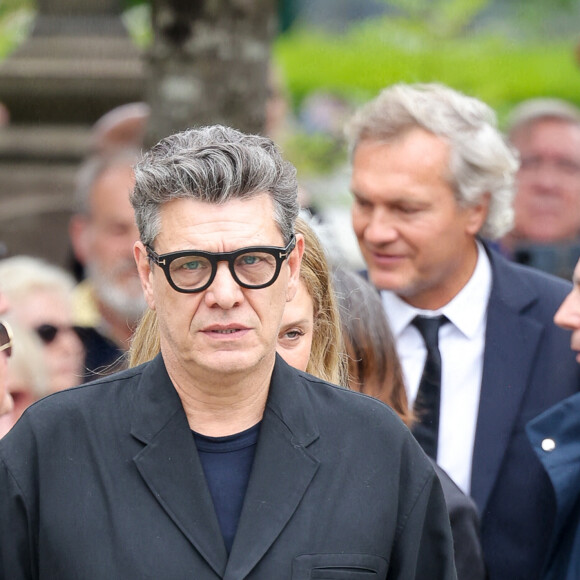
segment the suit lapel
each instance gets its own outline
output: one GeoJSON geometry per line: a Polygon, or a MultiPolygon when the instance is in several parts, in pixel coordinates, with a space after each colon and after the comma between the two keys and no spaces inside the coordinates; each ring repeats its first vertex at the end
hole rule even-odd
{"type": "Polygon", "coordinates": [[[308,404],[308,399],[295,373],[278,357],[271,383],[268,403],[263,419],[255,458],[240,520],[224,578],[230,580],[246,577],[264,555],[293,515],[316,473],[319,463],[305,448],[318,438],[316,423],[308,404]]]}
{"type": "Polygon", "coordinates": [[[474,444],[471,495],[483,514],[500,469],[536,357],[543,330],[542,325],[525,314],[524,310],[536,300],[536,296],[500,256],[490,254],[493,274],[493,283],[488,308],[483,373],[475,440],[474,444]]]}
{"type": "Polygon", "coordinates": [[[144,481],[153,495],[171,519],[219,576],[223,575],[227,560],[227,554],[209,491],[184,410],[167,374],[161,357],[157,357],[144,372],[132,419],[132,434],[147,445],[133,459],[144,481]]]}

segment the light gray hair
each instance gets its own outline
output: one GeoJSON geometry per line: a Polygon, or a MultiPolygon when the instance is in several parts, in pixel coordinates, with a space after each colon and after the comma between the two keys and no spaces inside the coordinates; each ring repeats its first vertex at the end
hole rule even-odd
{"type": "Polygon", "coordinates": [[[71,300],[71,294],[75,284],[74,278],[65,270],[58,266],[36,257],[25,255],[18,255],[0,260],[0,290],[10,301],[15,303],[32,293],[39,290],[46,290],[59,293],[67,300],[71,300]]]}
{"type": "Polygon", "coordinates": [[[500,237],[511,229],[513,222],[513,212],[512,203],[515,192],[515,175],[519,165],[516,151],[510,147],[498,129],[495,113],[485,103],[442,85],[434,84],[396,84],[384,90],[373,100],[362,107],[347,124],[346,131],[351,157],[360,141],[370,141],[392,142],[414,128],[421,128],[446,140],[450,144],[449,181],[459,204],[466,207],[476,205],[489,193],[489,212],[480,234],[491,239],[500,237]]]}
{"type": "Polygon", "coordinates": [[[74,212],[87,216],[90,212],[90,199],[95,184],[100,178],[104,174],[111,168],[120,166],[127,167],[133,167],[141,157],[140,151],[134,148],[124,148],[111,151],[107,151],[93,154],[86,158],[78,169],[76,177],[74,193],[74,212]]]}
{"type": "Polygon", "coordinates": [[[283,160],[277,147],[270,139],[255,135],[248,135],[227,127],[217,125],[186,130],[163,139],[149,151],[135,167],[136,184],[131,198],[142,243],[152,245],[161,228],[160,207],[171,200],[183,198],[218,204],[223,204],[233,199],[248,199],[260,194],[269,193],[274,204],[274,218],[287,244],[294,232],[294,224],[299,211],[296,171],[293,165],[283,160]]]}
{"type": "Polygon", "coordinates": [[[557,120],[570,124],[580,126],[580,110],[573,104],[561,99],[551,98],[534,98],[523,101],[512,110],[507,120],[507,133],[511,139],[518,132],[540,121],[549,120],[557,120]]]}

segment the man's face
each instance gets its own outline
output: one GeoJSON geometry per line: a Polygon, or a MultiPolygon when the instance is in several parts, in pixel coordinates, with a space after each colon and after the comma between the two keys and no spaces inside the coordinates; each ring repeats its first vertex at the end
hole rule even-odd
{"type": "Polygon", "coordinates": [[[520,153],[521,166],[517,177],[518,187],[514,202],[515,220],[514,234],[518,237],[528,241],[543,243],[550,243],[576,239],[580,233],[580,127],[556,120],[543,120],[519,131],[511,140],[520,153]]]}
{"type": "Polygon", "coordinates": [[[77,218],[72,230],[73,241],[77,255],[86,268],[87,274],[94,284],[99,298],[114,311],[132,318],[138,318],[144,307],[141,289],[133,257],[133,244],[139,237],[129,196],[134,184],[134,176],[132,168],[128,165],[117,165],[110,168],[101,175],[94,185],[90,202],[90,216],[77,218]]]}
{"type": "MultiPolygon", "coordinates": [[[[0,352],[0,416],[10,412],[13,406],[13,402],[8,390],[8,355],[6,350],[0,352]]],[[[8,311],[8,303],[4,296],[0,292],[0,319],[8,311]]]]}
{"type": "MultiPolygon", "coordinates": [[[[167,366],[184,368],[200,377],[216,378],[247,373],[272,364],[274,360],[278,330],[286,302],[292,298],[297,290],[303,242],[301,237],[289,259],[283,262],[279,276],[271,286],[260,289],[246,289],[237,284],[230,273],[227,262],[219,262],[214,281],[205,291],[191,294],[178,293],[169,285],[161,268],[149,263],[144,246],[139,241],[135,246],[135,256],[148,305],[157,311],[159,323],[162,350],[167,366]]],[[[211,204],[189,199],[179,199],[166,203],[161,209],[161,233],[156,237],[154,250],[159,254],[192,249],[213,252],[227,252],[250,246],[285,246],[282,235],[273,218],[273,206],[269,195],[263,194],[248,200],[233,200],[221,205],[211,204]]]]}
{"type": "Polygon", "coordinates": [[[567,330],[572,331],[571,346],[572,350],[578,352],[576,359],[580,364],[580,259],[575,268],[573,276],[573,288],[560,306],[554,317],[555,324],[567,330]]]}
{"type": "Polygon", "coordinates": [[[392,142],[364,141],[357,146],[353,160],[351,188],[354,198],[352,213],[353,226],[373,284],[380,289],[391,290],[409,303],[419,308],[436,309],[450,301],[469,279],[475,266],[477,253],[474,238],[485,220],[487,207],[483,204],[470,208],[461,208],[456,201],[453,192],[446,179],[449,156],[449,146],[445,141],[421,129],[414,129],[392,142]]]}

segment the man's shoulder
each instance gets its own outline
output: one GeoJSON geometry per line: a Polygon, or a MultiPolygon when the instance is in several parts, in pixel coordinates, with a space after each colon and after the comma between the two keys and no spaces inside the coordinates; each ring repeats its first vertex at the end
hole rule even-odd
{"type": "Polygon", "coordinates": [[[302,380],[302,385],[308,397],[310,403],[315,409],[317,417],[323,420],[327,418],[332,421],[343,421],[347,424],[357,424],[383,428],[389,430],[399,430],[406,431],[406,428],[396,413],[390,406],[375,398],[353,390],[326,382],[307,373],[296,371],[302,380]]]}
{"type": "Polygon", "coordinates": [[[138,384],[142,369],[137,367],[94,380],[75,387],[56,392],[34,403],[26,409],[20,421],[33,431],[39,430],[43,432],[52,428],[60,430],[69,428],[77,422],[90,423],[99,423],[105,425],[113,410],[119,410],[126,409],[134,396],[134,389],[138,384]]]}
{"type": "Polygon", "coordinates": [[[546,307],[551,316],[555,311],[572,288],[571,282],[531,267],[512,262],[492,249],[487,249],[492,269],[492,290],[490,298],[491,307],[499,297],[504,302],[512,302],[516,304],[534,303],[542,307],[546,307]]]}
{"type": "Polygon", "coordinates": [[[496,250],[492,248],[487,248],[488,254],[492,268],[493,276],[501,278],[507,277],[512,281],[520,282],[526,285],[531,285],[541,291],[557,290],[567,293],[572,286],[571,282],[538,269],[511,261],[496,250]]]}

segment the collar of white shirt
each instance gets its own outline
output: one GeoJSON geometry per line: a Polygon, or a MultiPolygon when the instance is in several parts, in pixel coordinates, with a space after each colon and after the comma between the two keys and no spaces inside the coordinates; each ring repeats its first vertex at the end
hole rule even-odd
{"type": "Polygon", "coordinates": [[[408,304],[391,291],[381,291],[381,297],[394,337],[398,338],[417,314],[429,316],[445,315],[454,326],[467,337],[471,338],[480,327],[486,315],[488,302],[492,284],[492,274],[490,261],[481,242],[477,241],[478,255],[476,267],[470,279],[457,295],[446,305],[435,311],[430,311],[418,309],[408,304]]]}

